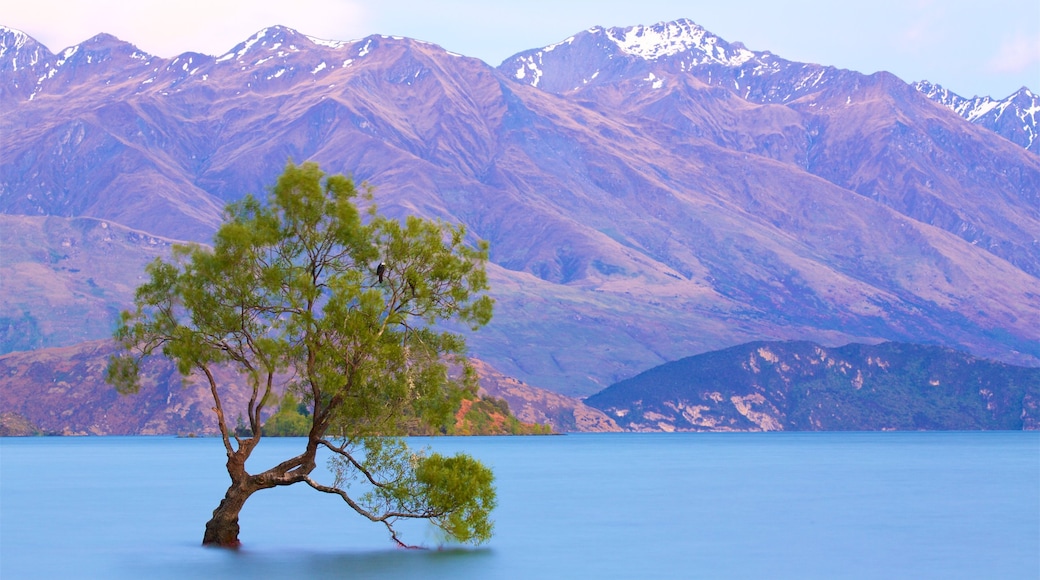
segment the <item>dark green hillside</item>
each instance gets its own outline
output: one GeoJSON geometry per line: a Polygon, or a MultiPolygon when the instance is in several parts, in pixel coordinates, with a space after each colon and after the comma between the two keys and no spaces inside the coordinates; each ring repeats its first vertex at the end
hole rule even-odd
{"type": "Polygon", "coordinates": [[[606,411],[621,427],[632,430],[805,430],[1008,430],[1037,429],[1040,424],[1040,370],[994,362],[944,348],[891,342],[875,345],[851,344],[837,348],[826,348],[810,342],[755,342],[670,362],[616,384],[585,400],[588,405],[606,411]]]}

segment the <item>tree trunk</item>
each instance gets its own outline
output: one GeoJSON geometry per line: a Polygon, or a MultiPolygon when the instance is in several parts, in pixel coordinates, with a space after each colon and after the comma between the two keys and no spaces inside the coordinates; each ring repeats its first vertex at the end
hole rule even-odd
{"type": "Polygon", "coordinates": [[[245,463],[251,452],[260,439],[257,435],[252,438],[240,441],[238,451],[229,453],[227,463],[228,473],[232,481],[223,499],[214,511],[211,519],[206,524],[202,545],[235,549],[240,547],[239,534],[239,514],[248,498],[257,491],[282,485],[289,485],[303,480],[315,467],[314,459],[317,451],[317,439],[312,437],[304,454],[288,460],[260,474],[250,475],[245,469],[245,463]],[[287,477],[288,470],[293,470],[295,476],[287,477]]]}
{"type": "Polygon", "coordinates": [[[252,485],[247,481],[233,481],[226,493],[225,497],[214,511],[212,517],[206,524],[203,545],[227,548],[236,548],[240,547],[239,534],[239,514],[245,502],[259,487],[252,485]]]}

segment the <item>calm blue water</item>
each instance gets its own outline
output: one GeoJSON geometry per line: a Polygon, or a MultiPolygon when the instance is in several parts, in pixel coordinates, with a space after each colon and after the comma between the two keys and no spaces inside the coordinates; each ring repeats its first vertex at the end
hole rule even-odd
{"type": "MultiPolygon", "coordinates": [[[[605,434],[551,437],[447,438],[412,440],[443,452],[465,451],[492,465],[497,475],[500,508],[495,511],[496,535],[486,547],[415,551],[394,549],[381,525],[364,522],[337,499],[300,486],[265,491],[251,497],[241,517],[243,549],[236,553],[199,547],[204,524],[227,486],[221,443],[215,439],[137,438],[0,438],[0,575],[5,580],[24,578],[397,578],[401,577],[466,578],[1033,578],[1040,578],[1040,433],[605,434]]],[[[297,452],[301,440],[267,439],[257,449],[255,468],[297,452]]],[[[423,543],[429,530],[417,525],[405,538],[423,543]]]]}

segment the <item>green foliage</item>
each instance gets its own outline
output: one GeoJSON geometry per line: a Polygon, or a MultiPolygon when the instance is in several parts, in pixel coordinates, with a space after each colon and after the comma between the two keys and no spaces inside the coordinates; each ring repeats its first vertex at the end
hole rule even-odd
{"type": "MultiPolygon", "coordinates": [[[[334,494],[308,478],[318,444],[341,451],[343,460],[352,463],[345,442],[414,430],[418,424],[437,431],[451,424],[461,401],[476,392],[475,376],[466,360],[464,337],[437,329],[439,321],[453,321],[475,329],[489,322],[493,310],[484,267],[489,249],[484,241],[470,247],[464,227],[410,217],[398,222],[379,215],[373,204],[363,213],[354,202],[372,198],[343,175],[325,175],[316,164],[288,165],[264,204],[250,196],[228,206],[212,246],[174,246],[173,261],[157,260],[147,267],[148,280],[136,290],[135,311],[124,313],[115,335],[126,351],[111,360],[106,377],[122,394],[138,391],[139,360],[158,351],[176,363],[181,374],[200,373],[209,381],[233,479],[249,477],[258,486],[286,485],[302,481],[334,494]],[[235,472],[264,434],[301,434],[310,436],[305,451],[258,476],[235,472]],[[244,420],[232,430],[225,420],[234,414],[223,408],[222,386],[212,371],[218,365],[235,369],[251,389],[244,420]],[[276,402],[276,381],[291,377],[282,387],[303,399],[283,397],[280,408],[260,430],[268,408],[276,402]],[[464,371],[457,379],[448,373],[449,365],[460,365],[464,371]],[[312,409],[309,418],[300,412],[300,406],[312,409]],[[327,438],[339,438],[341,446],[332,445],[327,438]]],[[[474,515],[457,516],[404,515],[400,517],[440,517],[463,537],[484,537],[474,515]]],[[[429,485],[408,487],[410,494],[433,493],[439,478],[429,485]]],[[[358,512],[376,521],[386,521],[359,508],[344,496],[358,512]]],[[[467,467],[466,478],[483,473],[467,467]]],[[[461,500],[457,509],[477,509],[461,500]]]]}
{"type": "Polygon", "coordinates": [[[355,442],[363,459],[355,462],[342,455],[336,455],[330,461],[330,466],[337,475],[336,486],[361,486],[367,490],[360,497],[361,504],[370,512],[396,513],[420,513],[456,542],[482,544],[491,538],[493,526],[489,516],[496,504],[493,471],[464,453],[448,457],[436,453],[412,452],[402,439],[393,437],[369,437],[355,442]]]}
{"type": "Polygon", "coordinates": [[[481,399],[480,404],[482,404],[489,408],[489,409],[508,417],[513,415],[505,399],[488,396],[481,399]]]}
{"type": "Polygon", "coordinates": [[[263,426],[263,435],[281,437],[303,437],[308,435],[312,425],[310,415],[305,405],[298,400],[291,392],[287,392],[283,397],[277,412],[266,421],[263,426]]]}
{"type": "Polygon", "coordinates": [[[419,462],[415,472],[416,480],[421,487],[422,496],[427,498],[431,511],[441,514],[431,521],[454,539],[461,542],[483,543],[490,539],[494,527],[487,516],[497,503],[491,470],[470,456],[463,454],[447,457],[437,454],[433,454],[419,462]]]}
{"type": "Polygon", "coordinates": [[[512,413],[506,400],[490,396],[486,396],[478,399],[473,400],[463,407],[465,411],[450,431],[454,435],[529,435],[552,434],[552,426],[544,425],[523,423],[512,413]]]}

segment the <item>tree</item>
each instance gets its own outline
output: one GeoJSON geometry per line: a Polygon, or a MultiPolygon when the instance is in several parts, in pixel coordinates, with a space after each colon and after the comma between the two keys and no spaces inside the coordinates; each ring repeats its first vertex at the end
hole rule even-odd
{"type": "Polygon", "coordinates": [[[307,436],[310,430],[311,424],[308,408],[297,400],[293,393],[289,391],[284,394],[277,411],[267,419],[262,428],[263,435],[283,437],[296,437],[307,436]]]}
{"type": "Polygon", "coordinates": [[[490,321],[492,306],[486,276],[487,245],[467,246],[463,227],[409,217],[402,222],[379,216],[373,204],[363,216],[355,199],[372,200],[369,189],[359,193],[352,180],[342,175],[325,175],[315,163],[289,164],[271,191],[266,205],[251,196],[228,206],[211,248],[197,245],[174,246],[172,261],[156,260],[147,267],[149,279],[136,290],[134,310],[123,313],[115,336],[124,348],[108,362],[107,379],[123,394],[138,392],[140,360],[158,352],[175,362],[182,376],[196,373],[208,383],[226,455],[231,484],[206,527],[202,544],[229,547],[239,546],[239,511],[255,491],[300,483],[339,497],[358,514],[385,525],[394,541],[404,546],[393,524],[402,519],[426,518],[456,541],[480,543],[490,538],[495,494],[491,470],[465,454],[449,457],[410,450],[398,436],[416,424],[445,427],[463,398],[476,393],[475,375],[464,357],[465,341],[461,335],[436,329],[439,322],[449,321],[476,329],[490,321]],[[309,407],[311,424],[301,453],[259,473],[247,473],[246,461],[263,437],[263,420],[279,403],[279,390],[293,392],[309,407]],[[245,414],[247,425],[228,426],[227,418],[236,416],[223,403],[229,385],[217,383],[214,367],[227,364],[238,371],[252,390],[245,414]],[[330,486],[312,479],[319,448],[329,451],[335,480],[330,486]]]}

